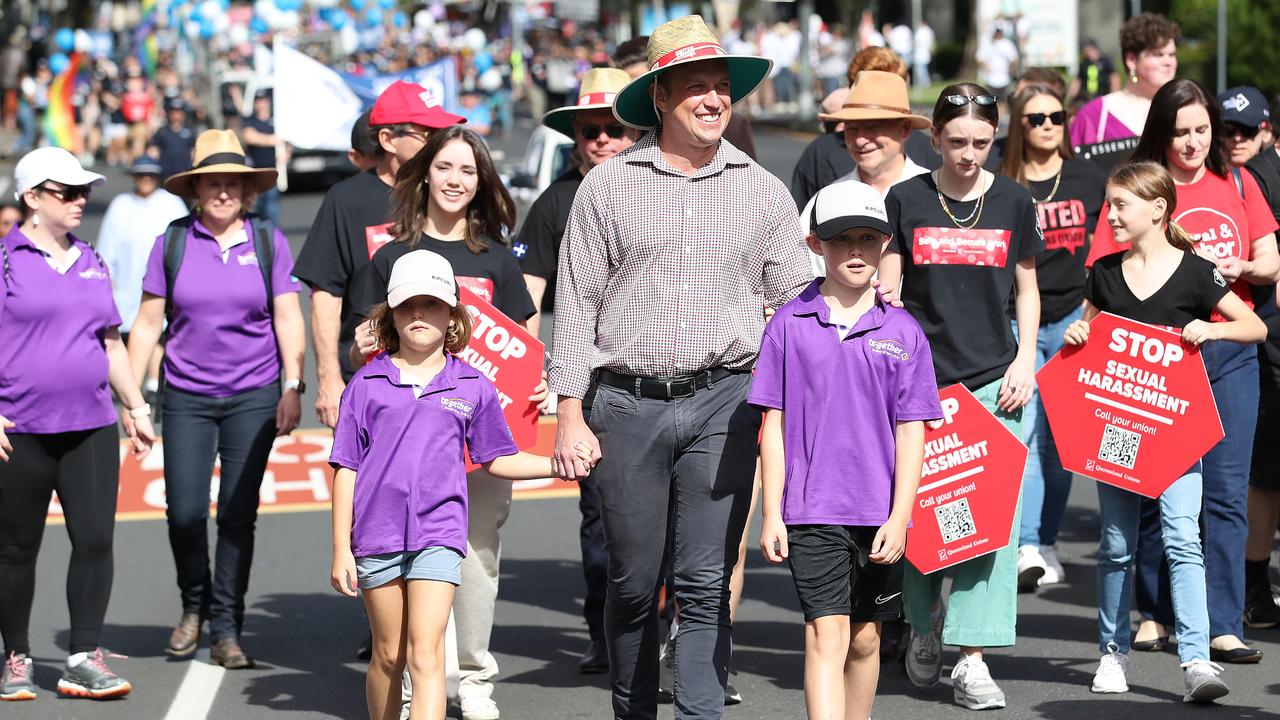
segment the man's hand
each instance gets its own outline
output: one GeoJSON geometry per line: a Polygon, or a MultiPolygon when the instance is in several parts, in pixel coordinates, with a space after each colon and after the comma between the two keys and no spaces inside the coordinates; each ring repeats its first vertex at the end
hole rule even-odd
{"type": "Polygon", "coordinates": [[[336,428],[338,419],[341,396],[346,387],[340,376],[326,379],[322,378],[318,381],[317,397],[315,406],[317,419],[332,430],[336,428]]]}
{"type": "Polygon", "coordinates": [[[573,481],[588,478],[592,468],[602,457],[599,442],[578,412],[563,412],[564,407],[557,418],[557,428],[555,452],[553,456],[553,467],[557,476],[564,480],[573,481]],[[583,458],[590,458],[589,462],[583,458]]]}

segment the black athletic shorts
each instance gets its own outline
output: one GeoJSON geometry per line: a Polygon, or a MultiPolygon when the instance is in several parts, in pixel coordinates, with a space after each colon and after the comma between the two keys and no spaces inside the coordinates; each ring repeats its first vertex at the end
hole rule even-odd
{"type": "Polygon", "coordinates": [[[789,562],[800,603],[806,622],[828,615],[848,615],[851,622],[869,622],[893,620],[899,617],[902,601],[904,562],[901,558],[890,566],[870,562],[869,555],[872,543],[879,528],[861,526],[815,525],[796,525],[788,528],[789,562]]]}

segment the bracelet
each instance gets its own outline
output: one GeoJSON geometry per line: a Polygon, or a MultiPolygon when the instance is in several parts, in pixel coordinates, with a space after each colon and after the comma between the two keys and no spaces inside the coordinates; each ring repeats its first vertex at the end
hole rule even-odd
{"type": "Polygon", "coordinates": [[[134,418],[149,417],[153,413],[150,404],[145,404],[128,410],[130,417],[134,418]]]}

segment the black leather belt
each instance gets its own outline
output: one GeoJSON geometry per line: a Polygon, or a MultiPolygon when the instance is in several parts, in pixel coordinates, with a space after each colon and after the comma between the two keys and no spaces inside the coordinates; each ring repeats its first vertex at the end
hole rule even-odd
{"type": "Polygon", "coordinates": [[[623,390],[644,398],[668,400],[693,396],[697,390],[705,390],[713,384],[746,370],[732,370],[722,367],[717,367],[691,375],[672,377],[644,377],[628,375],[601,368],[596,375],[599,383],[623,390]]]}

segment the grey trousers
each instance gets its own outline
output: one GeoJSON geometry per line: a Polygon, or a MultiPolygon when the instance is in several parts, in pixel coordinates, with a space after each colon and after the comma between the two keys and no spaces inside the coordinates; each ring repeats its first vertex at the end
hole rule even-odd
{"type": "Polygon", "coordinates": [[[610,656],[614,717],[618,720],[654,720],[657,710],[659,630],[655,591],[660,581],[661,563],[668,538],[680,621],[675,650],[675,719],[684,720],[721,719],[731,646],[729,580],[748,515],[762,412],[745,403],[752,377],[746,373],[729,377],[692,396],[669,401],[644,398],[601,384],[591,408],[590,427],[600,441],[603,458],[591,476],[599,486],[608,558],[608,591],[605,610],[605,634],[610,656]]]}

